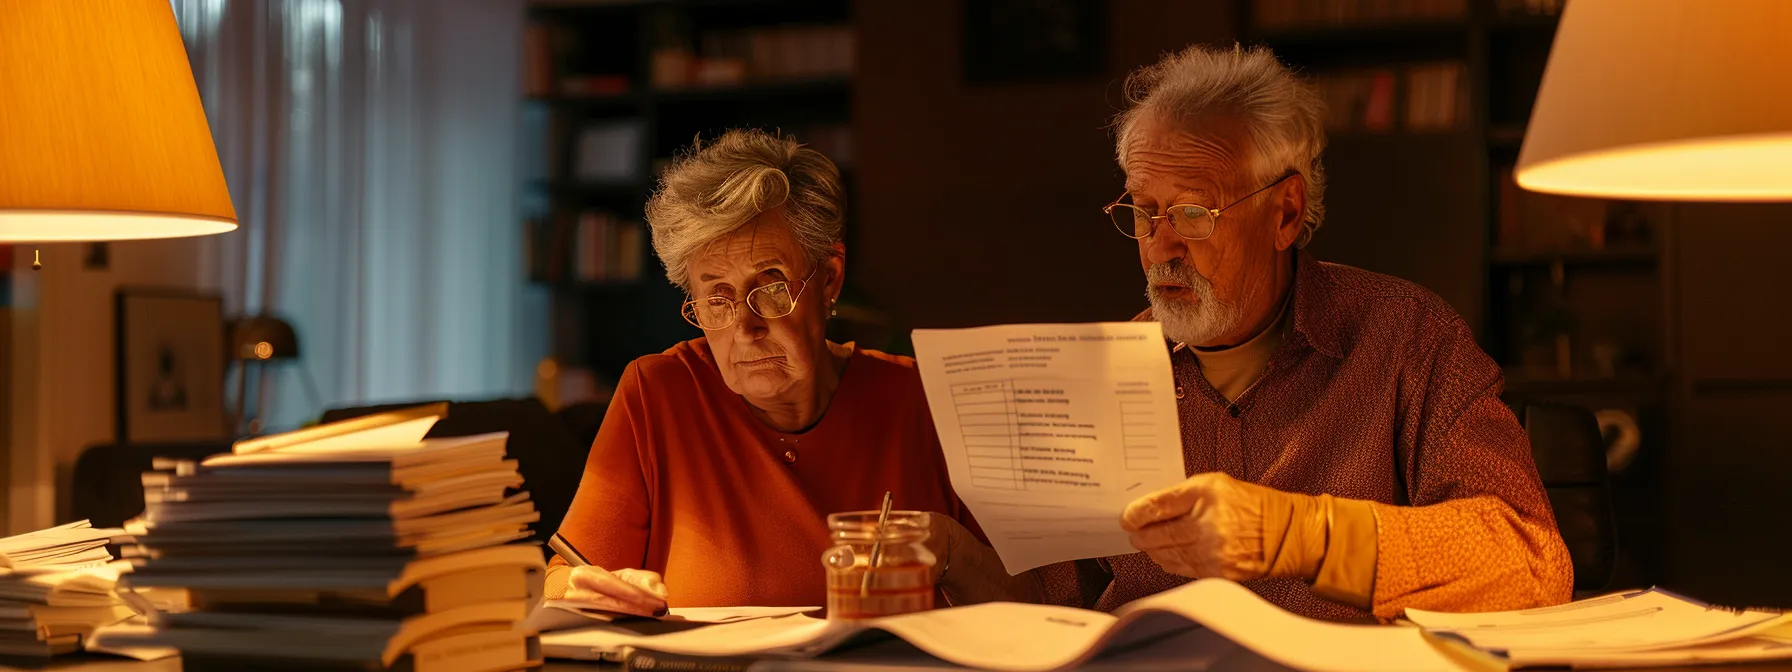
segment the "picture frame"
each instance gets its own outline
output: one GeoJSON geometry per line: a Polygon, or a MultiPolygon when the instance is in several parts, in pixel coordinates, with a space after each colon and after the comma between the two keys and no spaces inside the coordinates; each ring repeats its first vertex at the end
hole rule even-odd
{"type": "Polygon", "coordinates": [[[980,84],[1069,79],[1100,76],[1107,72],[1107,5],[1105,0],[963,0],[963,74],[966,82],[980,84]]]}
{"type": "Polygon", "coordinates": [[[121,288],[115,292],[115,359],[116,441],[124,445],[137,444],[225,440],[230,436],[225,407],[226,330],[221,295],[163,288],[121,288]]]}

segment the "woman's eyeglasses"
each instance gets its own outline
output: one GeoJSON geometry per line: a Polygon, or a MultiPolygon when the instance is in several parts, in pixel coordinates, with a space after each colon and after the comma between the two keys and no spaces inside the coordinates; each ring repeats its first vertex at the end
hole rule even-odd
{"type": "Polygon", "coordinates": [[[684,302],[681,311],[685,320],[691,324],[705,330],[721,330],[732,326],[739,317],[739,305],[744,303],[756,314],[763,318],[772,319],[784,317],[792,313],[801,294],[821,266],[817,265],[801,282],[803,286],[793,295],[788,281],[778,281],[757,287],[747,293],[744,300],[738,301],[721,296],[713,296],[684,302]]]}
{"type": "Polygon", "coordinates": [[[1165,215],[1154,215],[1145,209],[1130,203],[1119,202],[1127,198],[1127,193],[1103,208],[1123,235],[1136,239],[1148,238],[1155,230],[1158,219],[1168,219],[1174,232],[1185,238],[1195,240],[1206,239],[1214,233],[1218,219],[1225,210],[1279,184],[1298,173],[1291,170],[1276,180],[1220,208],[1209,208],[1196,204],[1178,204],[1169,206],[1165,215]]]}

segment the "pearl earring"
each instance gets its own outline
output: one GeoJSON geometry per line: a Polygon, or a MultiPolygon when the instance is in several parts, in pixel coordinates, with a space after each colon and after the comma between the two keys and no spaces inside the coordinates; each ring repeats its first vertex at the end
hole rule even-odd
{"type": "Polygon", "coordinates": [[[837,316],[837,310],[835,307],[837,303],[837,299],[830,299],[829,305],[830,311],[830,317],[834,317],[837,316]]]}

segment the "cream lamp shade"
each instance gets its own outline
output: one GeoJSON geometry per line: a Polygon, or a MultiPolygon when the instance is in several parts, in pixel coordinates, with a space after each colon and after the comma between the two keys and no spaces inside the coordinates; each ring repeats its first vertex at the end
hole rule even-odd
{"type": "Polygon", "coordinates": [[[1516,169],[1516,180],[1522,188],[1559,194],[1628,199],[1694,201],[1792,201],[1792,0],[1569,0],[1562,15],[1516,169]]]}
{"type": "Polygon", "coordinates": [[[169,0],[4,0],[0,2],[0,241],[31,242],[86,241],[176,237],[220,233],[236,229],[237,220],[169,0]]]}

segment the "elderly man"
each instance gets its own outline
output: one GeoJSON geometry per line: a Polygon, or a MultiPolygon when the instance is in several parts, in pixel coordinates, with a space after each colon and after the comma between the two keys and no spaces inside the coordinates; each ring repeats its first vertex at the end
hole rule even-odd
{"type": "Polygon", "coordinates": [[[1406,607],[1459,611],[1502,610],[1560,603],[1570,597],[1572,570],[1520,426],[1499,400],[1501,370],[1479,349],[1462,319],[1439,297],[1407,281],[1315,260],[1302,249],[1323,221],[1322,102],[1267,50],[1193,47],[1133,74],[1127,84],[1129,107],[1118,119],[1117,158],[1126,175],[1125,195],[1105,209],[1123,234],[1136,239],[1151,308],[1138,318],[1159,320],[1170,343],[1188,480],[1135,501],[1122,516],[1138,554],[1044,568],[1053,600],[1107,609],[1203,576],[1238,580],[1285,609],[1317,618],[1394,618],[1406,607]]]}

